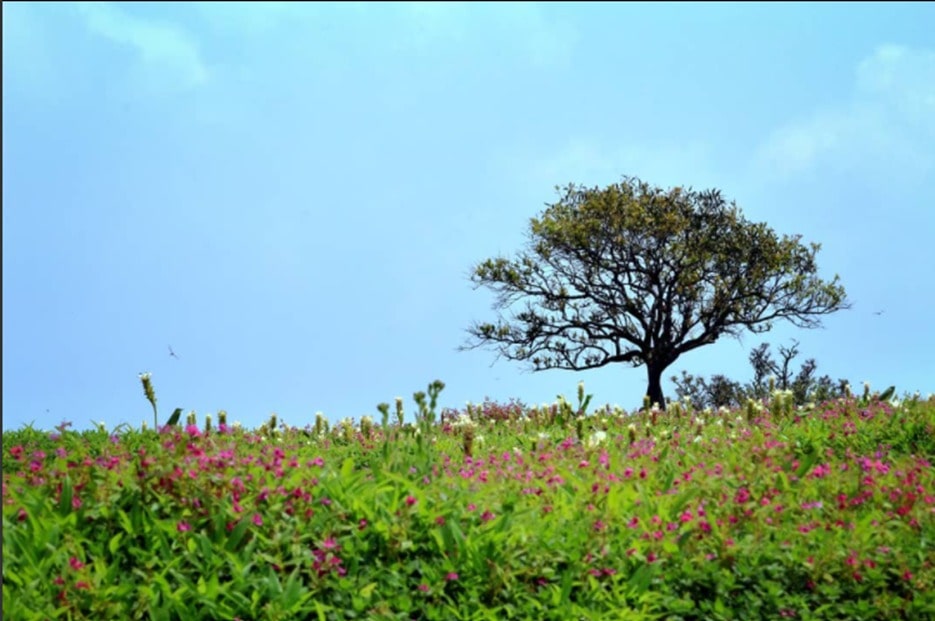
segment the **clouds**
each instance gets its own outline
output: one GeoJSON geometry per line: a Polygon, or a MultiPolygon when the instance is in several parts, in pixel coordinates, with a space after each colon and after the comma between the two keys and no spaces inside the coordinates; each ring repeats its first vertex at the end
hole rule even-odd
{"type": "Polygon", "coordinates": [[[209,71],[202,58],[196,40],[182,28],[162,20],[146,19],[129,14],[122,8],[110,3],[82,2],[77,7],[85,25],[90,32],[128,50],[131,58],[135,61],[130,70],[130,79],[146,91],[172,91],[183,90],[202,85],[208,79],[209,71]]]}
{"type": "Polygon", "coordinates": [[[464,44],[472,39],[476,42],[484,41],[490,46],[511,52],[535,67],[564,66],[569,62],[578,37],[577,33],[569,23],[550,18],[537,3],[510,4],[493,7],[480,7],[463,2],[441,3],[410,2],[401,6],[399,18],[402,27],[396,40],[398,46],[418,50],[464,44]]]}
{"type": "Polygon", "coordinates": [[[935,51],[894,45],[882,45],[857,65],[853,90],[849,99],[832,108],[816,111],[807,117],[792,121],[772,132],[759,147],[756,156],[756,164],[766,175],[780,178],[825,168],[836,172],[855,171],[871,174],[921,176],[935,167],[935,51]]]}

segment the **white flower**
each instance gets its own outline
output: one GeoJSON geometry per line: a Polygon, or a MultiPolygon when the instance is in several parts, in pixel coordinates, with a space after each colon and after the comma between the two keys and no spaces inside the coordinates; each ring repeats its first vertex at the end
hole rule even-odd
{"type": "Polygon", "coordinates": [[[587,446],[590,448],[600,445],[606,439],[607,433],[601,430],[599,430],[592,433],[587,442],[587,446]]]}

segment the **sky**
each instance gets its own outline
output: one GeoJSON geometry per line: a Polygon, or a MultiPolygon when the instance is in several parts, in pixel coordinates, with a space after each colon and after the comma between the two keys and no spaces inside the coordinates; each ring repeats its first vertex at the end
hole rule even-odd
{"type": "Polygon", "coordinates": [[[493,294],[469,281],[470,267],[491,256],[513,256],[524,248],[529,221],[558,198],[555,187],[570,183],[607,186],[627,174],[661,187],[719,188],[751,220],[823,245],[817,260],[823,278],[839,274],[853,307],[826,317],[823,329],[803,330],[782,323],[767,334],[728,338],[685,355],[665,372],[750,379],[749,350],[761,343],[800,346],[798,362],[815,357],[819,373],[904,393],[935,391],[935,278],[935,3],[660,4],[83,3],[3,3],[2,252],[2,428],[141,424],[154,419],[138,376],[150,372],[162,423],[177,406],[257,427],[272,415],[301,428],[322,412],[331,420],[377,414],[376,405],[402,396],[411,414],[414,394],[438,378],[445,383],[438,406],[458,408],[485,400],[552,403],[560,393],[574,401],[579,380],[597,403],[637,407],[646,388],[646,369],[617,365],[581,372],[555,370],[536,373],[485,348],[461,352],[470,322],[493,320],[493,294]]]}

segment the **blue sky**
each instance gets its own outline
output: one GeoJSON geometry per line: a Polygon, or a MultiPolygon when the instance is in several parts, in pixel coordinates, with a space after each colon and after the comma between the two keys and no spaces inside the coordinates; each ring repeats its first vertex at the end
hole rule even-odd
{"type": "Polygon", "coordinates": [[[559,393],[572,397],[580,379],[597,402],[636,406],[645,390],[645,369],[616,365],[595,371],[531,373],[485,349],[458,353],[471,320],[493,319],[491,293],[473,289],[467,277],[474,262],[522,249],[529,220],[569,182],[604,186],[632,174],[658,186],[718,187],[753,220],[821,244],[820,273],[840,275],[854,307],[826,318],[824,330],[803,331],[788,326],[695,350],[666,371],[749,378],[748,350],[765,340],[777,345],[799,340],[802,357],[816,357],[819,373],[925,395],[935,389],[935,334],[931,322],[935,257],[935,9],[934,4],[445,4],[3,3],[3,426],[49,428],[66,419],[78,428],[153,420],[137,374],[151,371],[163,421],[176,406],[203,414],[226,408],[231,419],[255,427],[273,414],[302,427],[320,410],[333,420],[376,413],[376,403],[410,396],[436,378],[446,382],[440,405],[454,407],[485,399],[552,402],[559,393]]]}

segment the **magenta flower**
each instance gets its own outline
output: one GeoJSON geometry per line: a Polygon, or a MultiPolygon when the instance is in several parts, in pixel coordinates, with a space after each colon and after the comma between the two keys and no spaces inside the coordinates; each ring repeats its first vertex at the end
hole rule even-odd
{"type": "Polygon", "coordinates": [[[406,505],[409,506],[416,504],[417,500],[414,496],[410,495],[408,495],[405,500],[406,505]]]}
{"type": "Polygon", "coordinates": [[[483,522],[487,522],[494,519],[497,516],[488,510],[485,510],[483,514],[481,515],[481,519],[483,522]]]}
{"type": "Polygon", "coordinates": [[[75,570],[80,570],[86,565],[76,557],[71,557],[69,561],[70,566],[75,570]]]}
{"type": "Polygon", "coordinates": [[[429,587],[426,583],[422,583],[418,585],[418,589],[423,592],[428,593],[429,591],[429,587]]]}
{"type": "Polygon", "coordinates": [[[446,576],[446,580],[449,581],[455,581],[459,579],[459,575],[457,573],[453,572],[449,572],[446,576]]]}
{"type": "Polygon", "coordinates": [[[180,521],[177,525],[177,528],[178,532],[187,532],[191,530],[191,526],[188,522],[184,521],[180,521]]]}
{"type": "Polygon", "coordinates": [[[263,522],[262,516],[258,513],[255,513],[252,519],[253,523],[257,526],[262,526],[263,522]]]}

